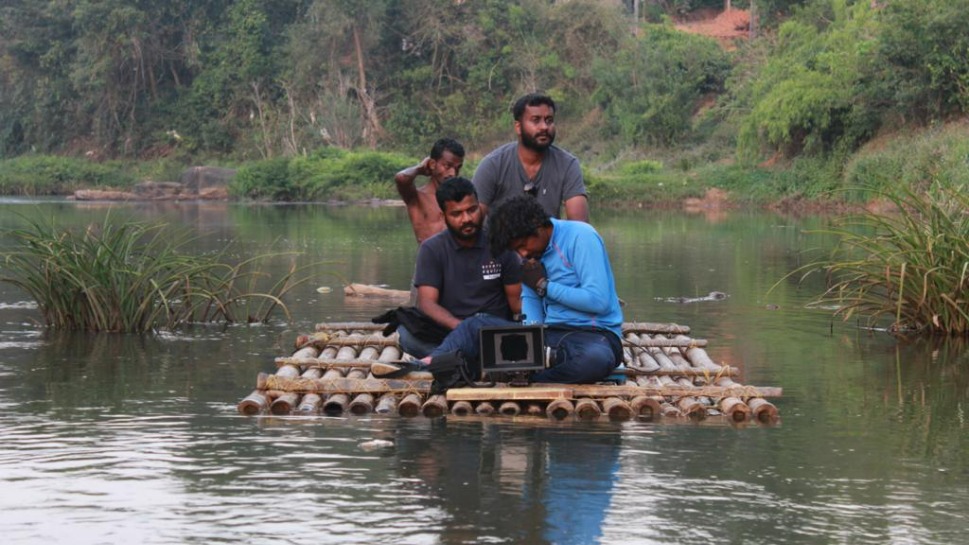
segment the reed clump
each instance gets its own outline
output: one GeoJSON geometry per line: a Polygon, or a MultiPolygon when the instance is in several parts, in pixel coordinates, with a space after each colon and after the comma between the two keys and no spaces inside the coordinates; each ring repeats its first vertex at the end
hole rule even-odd
{"type": "Polygon", "coordinates": [[[159,329],[174,329],[183,324],[206,322],[247,323],[267,321],[277,310],[289,317],[289,312],[282,299],[283,295],[303,281],[295,278],[298,270],[294,265],[280,280],[268,279],[256,269],[259,262],[280,255],[268,254],[231,264],[223,261],[224,254],[195,255],[184,251],[193,238],[188,232],[163,225],[115,220],[108,216],[104,222],[81,229],[59,229],[54,223],[28,220],[27,227],[10,232],[18,247],[3,256],[0,280],[18,286],[36,301],[47,326],[53,329],[100,332],[147,332],[159,329]],[[258,291],[257,286],[271,283],[266,290],[258,291]]]}
{"type": "Polygon", "coordinates": [[[822,270],[828,274],[829,286],[816,303],[838,305],[837,313],[848,319],[855,315],[867,317],[873,323],[889,318],[888,331],[898,334],[919,332],[952,335],[967,335],[969,328],[969,198],[962,186],[936,186],[922,192],[909,188],[883,194],[895,210],[886,214],[867,213],[843,220],[832,232],[841,237],[829,259],[810,264],[809,270],[822,270]]]}

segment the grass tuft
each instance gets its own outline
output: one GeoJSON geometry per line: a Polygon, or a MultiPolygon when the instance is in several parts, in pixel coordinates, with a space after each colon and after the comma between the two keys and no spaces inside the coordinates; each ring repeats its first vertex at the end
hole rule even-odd
{"type": "Polygon", "coordinates": [[[870,324],[886,318],[890,319],[889,331],[896,333],[920,332],[951,335],[969,335],[969,196],[961,186],[937,185],[922,193],[907,188],[881,194],[897,210],[888,214],[866,213],[860,216],[842,219],[831,232],[841,238],[828,259],[815,262],[800,270],[825,272],[830,280],[828,288],[815,303],[839,305],[836,313],[848,319],[855,315],[867,317],[870,324]]]}
{"type": "Polygon", "coordinates": [[[3,255],[0,280],[18,286],[37,302],[46,325],[52,329],[101,332],[147,332],[159,329],[173,329],[190,322],[250,323],[267,321],[275,311],[282,311],[289,319],[289,311],[281,298],[290,290],[307,279],[297,280],[298,268],[294,265],[266,291],[256,290],[264,275],[258,272],[258,263],[280,255],[269,254],[230,264],[222,261],[226,250],[214,255],[192,255],[183,251],[193,238],[187,230],[173,229],[163,225],[113,220],[109,215],[103,223],[90,225],[82,230],[60,230],[54,222],[27,220],[27,226],[11,233],[19,248],[3,255]]]}

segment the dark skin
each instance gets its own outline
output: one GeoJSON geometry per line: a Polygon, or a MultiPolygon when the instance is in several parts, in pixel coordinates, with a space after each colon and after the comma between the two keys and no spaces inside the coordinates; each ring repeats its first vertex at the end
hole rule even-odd
{"type": "MultiPolygon", "coordinates": [[[[483,221],[483,209],[474,195],[469,195],[457,202],[445,201],[444,220],[451,235],[462,247],[472,247],[481,235],[481,228],[483,221]]],[[[440,292],[435,286],[420,285],[418,289],[417,307],[436,322],[453,330],[462,322],[439,304],[440,292]]],[[[521,283],[510,285],[505,285],[504,290],[512,313],[521,313],[521,283]]]]}
{"type": "Polygon", "coordinates": [[[418,244],[446,228],[443,214],[438,205],[435,195],[438,187],[444,180],[458,175],[463,165],[463,157],[459,157],[449,150],[444,150],[441,156],[438,160],[427,157],[418,164],[398,172],[395,176],[396,187],[407,208],[409,216],[418,244]],[[418,176],[429,176],[429,182],[418,188],[414,182],[418,176]]]}

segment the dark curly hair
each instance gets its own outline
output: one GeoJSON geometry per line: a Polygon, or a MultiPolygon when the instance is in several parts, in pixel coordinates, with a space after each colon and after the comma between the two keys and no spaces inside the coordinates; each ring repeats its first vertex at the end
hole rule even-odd
{"type": "Polygon", "coordinates": [[[471,181],[466,178],[460,177],[451,177],[442,182],[436,191],[435,195],[439,206],[442,211],[446,210],[445,202],[460,202],[469,195],[474,195],[477,200],[476,190],[471,181]]]}
{"type": "Polygon", "coordinates": [[[497,255],[509,248],[512,241],[536,234],[539,227],[552,225],[550,216],[536,199],[528,195],[520,195],[512,197],[501,202],[492,210],[488,212],[489,243],[492,254],[497,255]]]}

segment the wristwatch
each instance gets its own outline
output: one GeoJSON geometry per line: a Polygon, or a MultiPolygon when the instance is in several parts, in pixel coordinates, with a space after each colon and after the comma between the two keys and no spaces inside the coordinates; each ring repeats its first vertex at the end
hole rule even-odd
{"type": "Polygon", "coordinates": [[[541,278],[538,282],[535,289],[536,292],[539,297],[545,297],[547,289],[548,282],[546,278],[541,278]]]}

